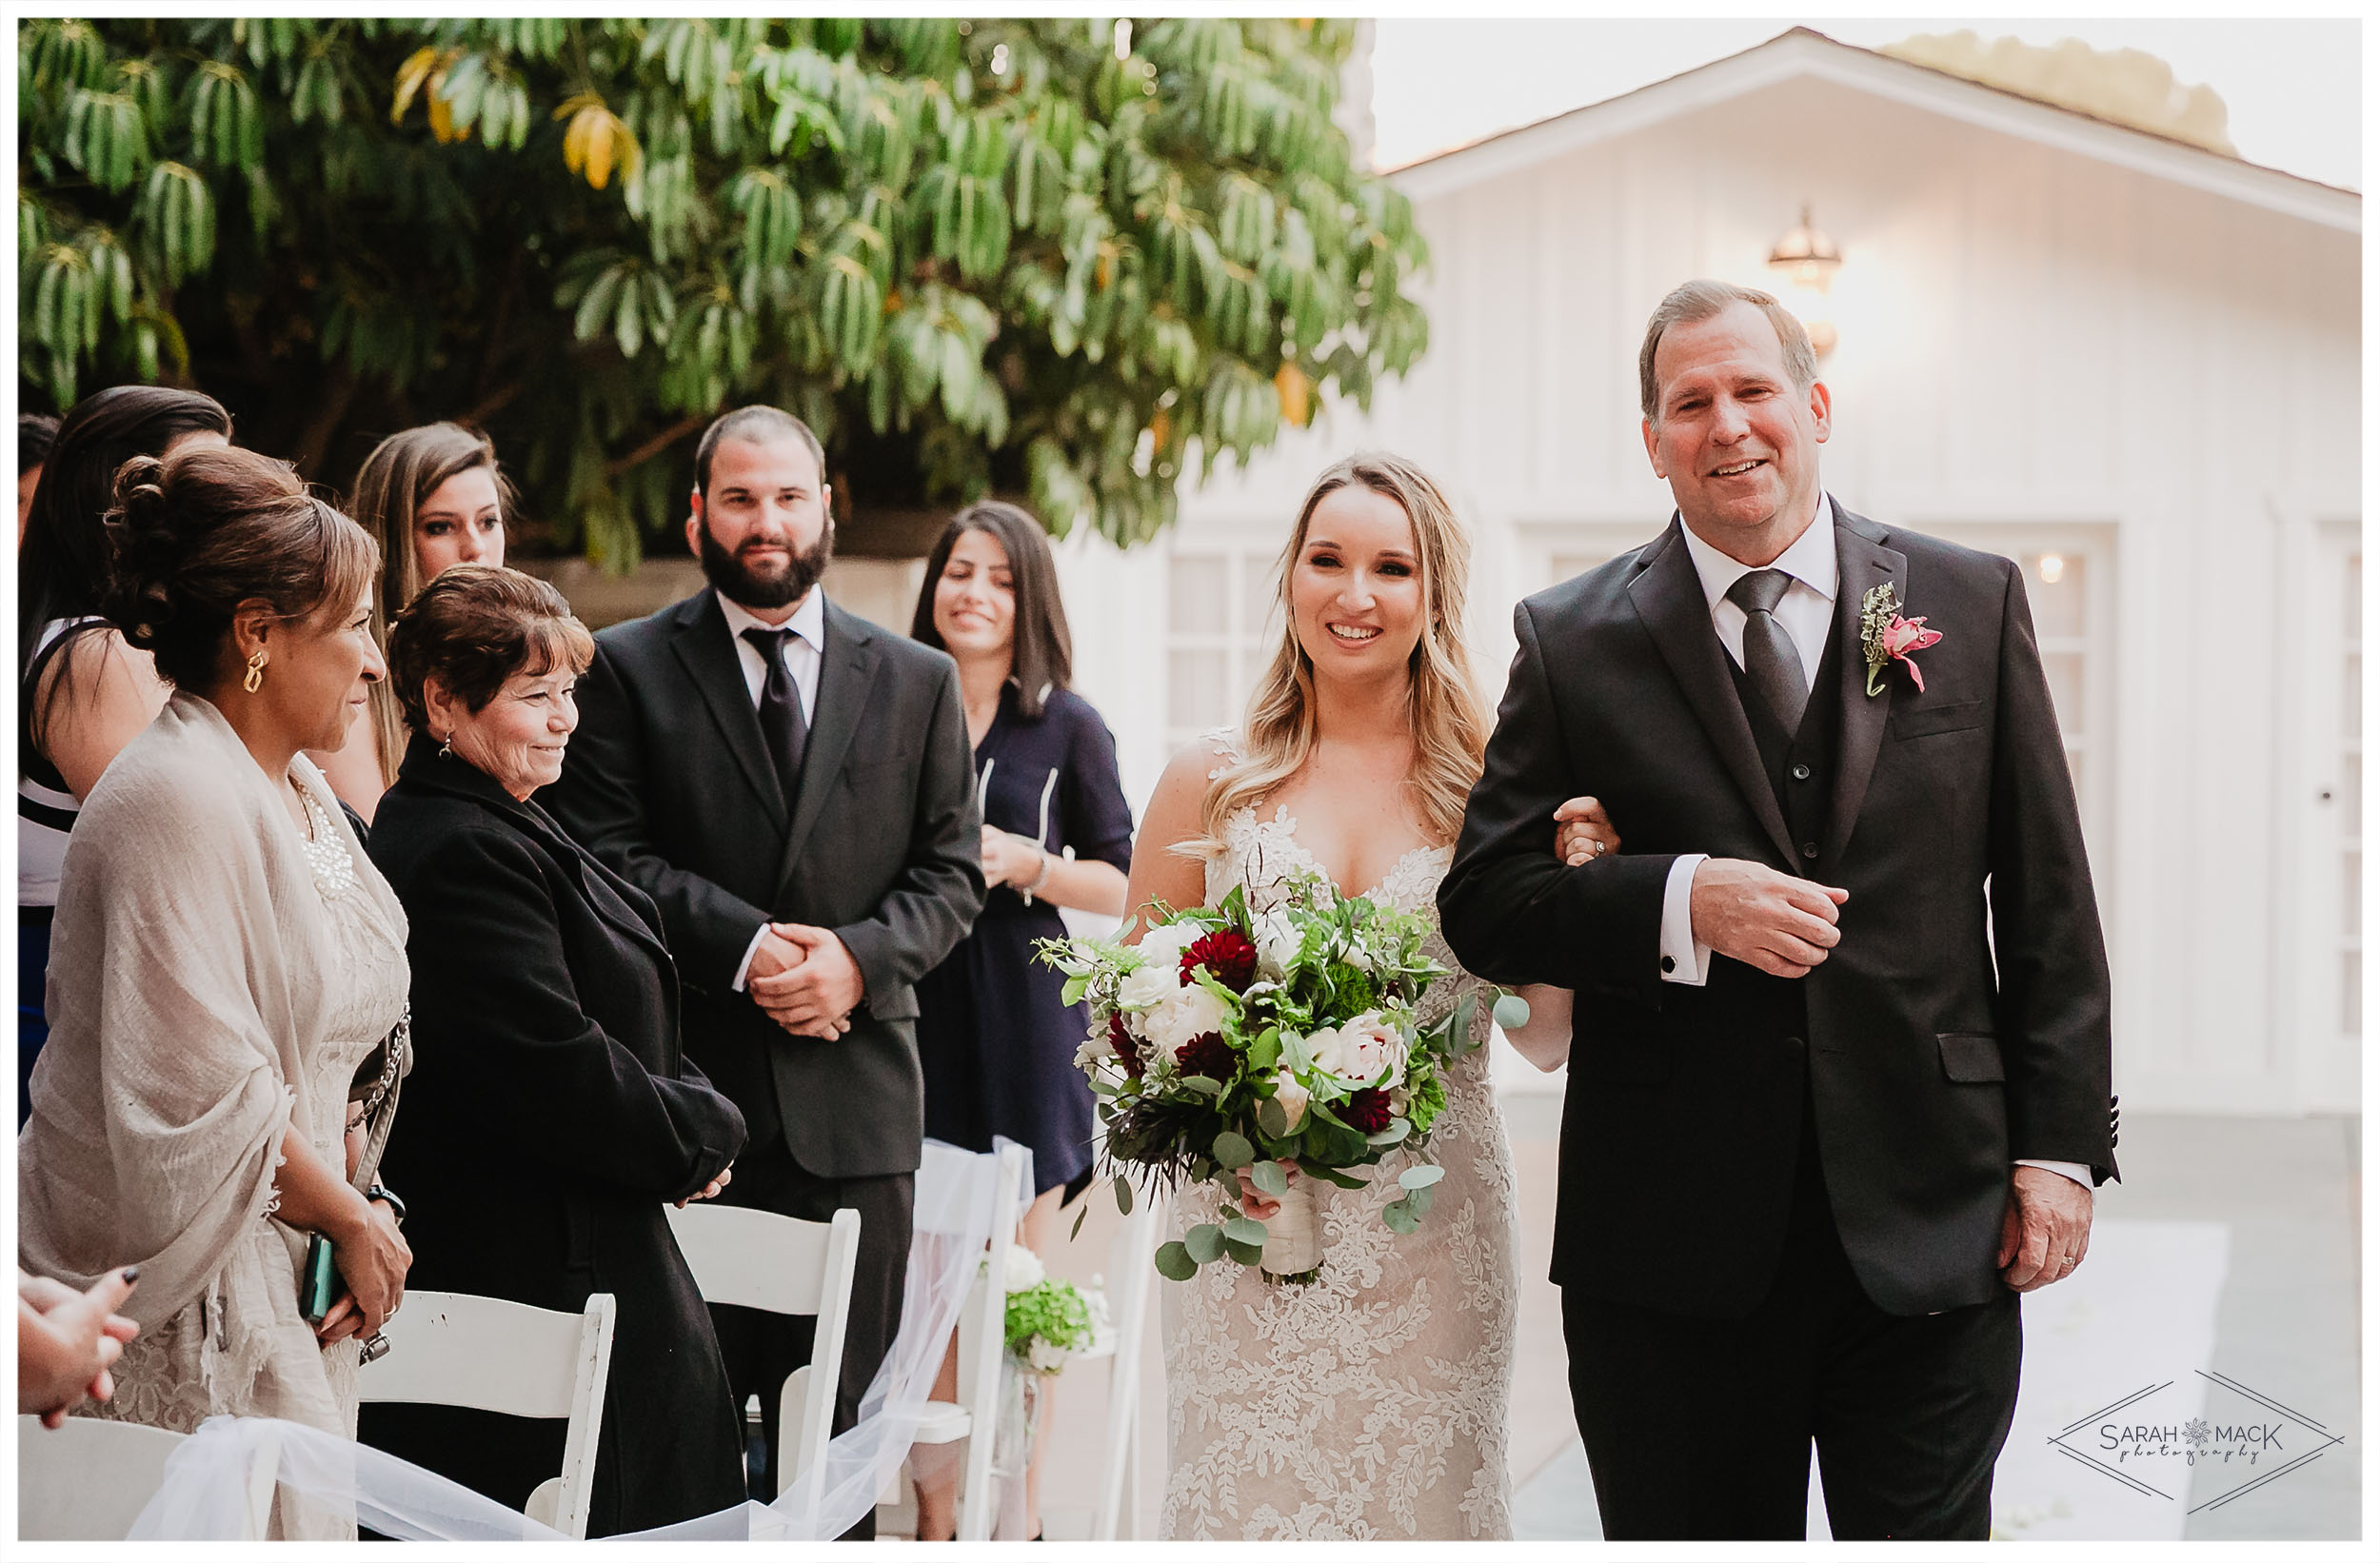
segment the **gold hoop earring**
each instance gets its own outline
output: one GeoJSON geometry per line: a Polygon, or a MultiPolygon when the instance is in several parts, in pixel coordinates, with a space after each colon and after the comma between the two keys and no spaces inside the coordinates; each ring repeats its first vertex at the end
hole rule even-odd
{"type": "Polygon", "coordinates": [[[261,647],[248,659],[246,675],[243,681],[243,688],[247,693],[253,694],[257,692],[261,683],[267,660],[267,654],[261,647]]]}

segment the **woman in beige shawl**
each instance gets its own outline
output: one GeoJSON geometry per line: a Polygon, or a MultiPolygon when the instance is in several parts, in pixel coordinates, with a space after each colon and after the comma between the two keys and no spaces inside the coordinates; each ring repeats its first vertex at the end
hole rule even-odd
{"type": "Polygon", "coordinates": [[[126,465],[109,524],[115,563],[108,616],[177,688],[164,712],[117,757],[89,796],[67,855],[47,987],[52,1035],[30,1082],[32,1116],[20,1139],[20,1263],[77,1289],[128,1263],[142,1280],[126,1310],[142,1327],[115,1367],[115,1399],[84,1412],[188,1432],[211,1414],[284,1416],[351,1437],[358,1346],[397,1305],[409,1258],[390,1202],[367,1197],[389,1115],[385,1108],[351,1163],[345,1141],[350,1079],[387,1039],[380,1097],[390,1098],[405,1055],[397,1028],[408,988],[404,916],[303,749],[337,743],[384,665],[367,626],[377,550],[352,521],[307,494],[288,466],[243,450],[196,449],[126,465]],[[298,1276],[308,1233],[332,1240],[341,1296],[319,1327],[302,1315],[298,1276]]]}

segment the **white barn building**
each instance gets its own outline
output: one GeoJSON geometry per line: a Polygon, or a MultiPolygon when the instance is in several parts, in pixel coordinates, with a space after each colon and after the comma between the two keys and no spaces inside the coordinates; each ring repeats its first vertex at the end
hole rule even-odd
{"type": "Polygon", "coordinates": [[[1656,535],[1672,509],[1641,449],[1635,363],[1643,322],[1670,286],[1702,274],[1770,287],[1837,339],[1821,370],[1835,392],[1835,436],[1821,455],[1828,488],[1856,511],[2021,560],[2073,766],[2115,975],[2117,1090],[2137,1110],[2286,1113],[2356,1110],[2360,1025],[2360,196],[1797,30],[1744,54],[1398,170],[1432,248],[1432,349],[1410,376],[1380,388],[1369,417],[1340,406],[1186,500],[1168,540],[1128,555],[1084,541],[1061,549],[1081,687],[1118,732],[1128,793],[1140,803],[1174,745],[1238,716],[1263,645],[1274,564],[1307,481],[1350,449],[1389,446],[1421,462],[1449,487],[1477,534],[1472,634],[1491,702],[1500,694],[1514,601],[1656,535]],[[1796,290],[1766,262],[1806,203],[1844,258],[1827,291],[1796,290]]]}

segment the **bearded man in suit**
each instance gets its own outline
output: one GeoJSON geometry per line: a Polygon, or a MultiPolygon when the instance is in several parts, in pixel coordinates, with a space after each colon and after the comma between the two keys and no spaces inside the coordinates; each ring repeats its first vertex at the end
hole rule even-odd
{"type": "Polygon", "coordinates": [[[2013,1416],[2022,1353],[2018,1295],[2068,1276],[2086,1253],[2095,1183],[2115,1175],[2108,969],[2070,776],[2016,565],[1854,514],[1824,492],[1817,463],[1833,411],[1803,326],[1768,294],[1710,281],[1674,289],[1651,318],[1639,358],[1644,444],[1677,509],[1656,541],[1520,603],[1511,681],[1439,900],[1445,936],[1465,967],[1492,980],[1577,989],[1552,1275],[1562,1291],[1574,1400],[1609,1538],[1801,1538],[1813,1442],[1836,1537],[1985,1538],[1993,1468],[2013,1416]],[[1577,794],[1601,800],[1624,847],[1569,866],[1543,822],[1577,794]]]}
{"type": "MultiPolygon", "coordinates": [[[[923,1129],[914,983],[962,940],[984,900],[972,760],[955,666],[946,655],[879,628],[830,602],[817,584],[833,551],[831,503],[820,443],[804,424],[773,406],[746,406],[720,417],[700,442],[686,534],[709,584],[681,603],[597,635],[594,663],[577,687],[581,722],[548,807],[585,844],[656,900],[686,989],[684,1049],[745,1115],[750,1141],[722,1199],[821,1222],[841,1207],[860,1210],[863,1226],[834,1427],[846,1429],[899,1325],[923,1129]]],[[[777,1494],[779,1386],[808,1358],[813,1321],[717,1305],[712,1311],[736,1401],[760,1395],[768,1456],[752,1488],[764,1499],[777,1494]]]]}

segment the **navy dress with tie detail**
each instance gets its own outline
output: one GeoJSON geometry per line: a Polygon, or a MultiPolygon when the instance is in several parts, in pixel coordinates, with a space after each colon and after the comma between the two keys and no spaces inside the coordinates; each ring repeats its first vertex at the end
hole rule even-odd
{"type": "MultiPolygon", "coordinates": [[[[1015,886],[993,887],[968,938],[918,984],[917,1039],[924,1077],[925,1134],[977,1152],[988,1152],[1001,1135],[1033,1148],[1036,1193],[1085,1179],[1091,1165],[1094,1098],[1073,1059],[1090,1023],[1086,1005],[1062,1003],[1063,976],[1035,959],[1035,942],[1068,932],[1056,907],[1037,898],[1029,904],[1015,886]]],[[[985,822],[1041,843],[1053,855],[1103,861],[1129,872],[1133,821],[1122,791],[1112,733],[1093,706],[1070,690],[1052,689],[1038,720],[1021,716],[1014,683],[1003,688],[998,712],[974,755],[985,822]]]]}

